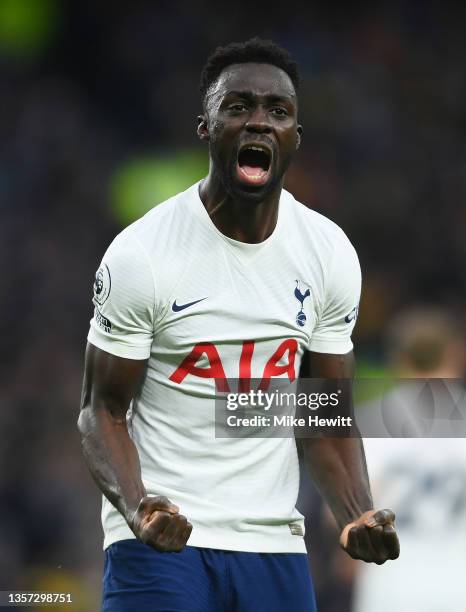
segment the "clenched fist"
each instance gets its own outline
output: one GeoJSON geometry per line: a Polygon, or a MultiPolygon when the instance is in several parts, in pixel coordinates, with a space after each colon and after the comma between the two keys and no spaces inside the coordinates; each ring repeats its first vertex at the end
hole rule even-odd
{"type": "Polygon", "coordinates": [[[132,518],[130,526],[137,538],[161,552],[180,552],[185,546],[190,536],[192,530],[192,526],[183,515],[179,514],[179,508],[170,502],[165,496],[147,497],[142,498],[135,513],[132,518]]]}
{"type": "Polygon", "coordinates": [[[383,564],[386,560],[398,558],[400,551],[399,541],[394,526],[395,516],[393,512],[388,509],[377,511],[371,510],[364,513],[355,521],[346,525],[342,531],[340,538],[340,544],[345,551],[354,559],[360,559],[367,562],[374,562],[377,564],[383,564]]]}

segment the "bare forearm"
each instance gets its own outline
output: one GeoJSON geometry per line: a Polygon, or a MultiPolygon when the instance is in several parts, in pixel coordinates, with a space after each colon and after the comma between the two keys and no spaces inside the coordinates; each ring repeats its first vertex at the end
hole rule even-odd
{"type": "Polygon", "coordinates": [[[353,521],[366,511],[372,509],[372,500],[362,441],[358,438],[320,438],[303,440],[303,450],[307,468],[313,480],[332,511],[340,528],[353,521]]]}
{"type": "Polygon", "coordinates": [[[139,458],[137,450],[127,431],[126,423],[122,420],[116,420],[107,412],[103,410],[96,413],[85,408],[81,412],[78,424],[82,437],[82,448],[85,459],[92,476],[97,485],[110,502],[116,507],[129,523],[146,491],[142,482],[139,458]]]}

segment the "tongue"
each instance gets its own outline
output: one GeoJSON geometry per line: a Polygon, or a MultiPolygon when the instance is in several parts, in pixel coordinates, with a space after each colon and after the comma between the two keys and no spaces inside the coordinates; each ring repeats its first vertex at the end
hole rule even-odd
{"type": "Polygon", "coordinates": [[[237,176],[240,181],[247,184],[252,185],[262,185],[266,183],[269,175],[269,170],[264,170],[261,166],[241,165],[237,164],[237,176]]]}
{"type": "Polygon", "coordinates": [[[265,173],[265,171],[262,167],[258,166],[256,167],[254,166],[245,165],[241,166],[242,170],[249,176],[255,176],[260,175],[265,173]]]}
{"type": "Polygon", "coordinates": [[[242,171],[248,176],[251,177],[260,177],[265,176],[266,172],[263,168],[259,166],[255,167],[255,166],[254,166],[245,165],[241,166],[242,171]]]}

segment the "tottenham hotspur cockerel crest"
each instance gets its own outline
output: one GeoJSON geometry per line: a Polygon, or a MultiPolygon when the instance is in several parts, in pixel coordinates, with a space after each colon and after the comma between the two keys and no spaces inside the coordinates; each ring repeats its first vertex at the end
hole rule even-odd
{"type": "Polygon", "coordinates": [[[304,301],[311,295],[309,287],[304,288],[303,285],[305,284],[298,280],[296,280],[296,287],[294,291],[294,295],[300,304],[300,309],[296,316],[296,321],[299,326],[304,327],[306,322],[307,318],[304,312],[304,301]]]}

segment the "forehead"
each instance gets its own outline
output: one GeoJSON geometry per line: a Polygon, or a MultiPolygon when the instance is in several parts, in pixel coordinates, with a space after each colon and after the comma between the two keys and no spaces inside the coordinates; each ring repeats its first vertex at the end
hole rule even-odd
{"type": "Polygon", "coordinates": [[[296,98],[296,94],[292,81],[285,71],[273,65],[264,63],[245,63],[243,64],[233,64],[225,68],[220,75],[213,87],[210,93],[222,96],[226,95],[230,91],[250,91],[259,96],[265,96],[270,95],[296,98]]]}

